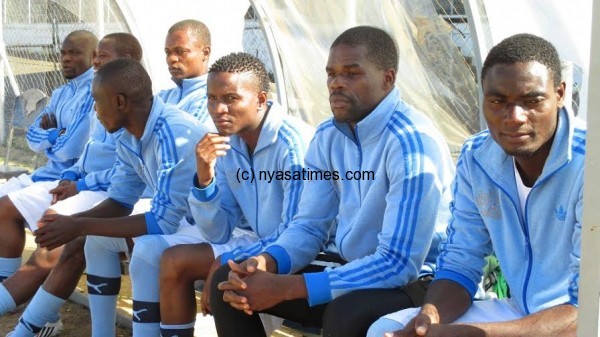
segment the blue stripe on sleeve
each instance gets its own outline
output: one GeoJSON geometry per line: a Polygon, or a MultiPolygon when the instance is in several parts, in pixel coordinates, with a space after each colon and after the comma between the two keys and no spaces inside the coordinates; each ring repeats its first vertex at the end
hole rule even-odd
{"type": "Polygon", "coordinates": [[[83,108],[80,109],[75,122],[70,125],[71,131],[68,132],[55,143],[52,150],[55,153],[64,147],[68,142],[74,134],[76,129],[89,117],[89,112],[91,111],[93,104],[93,99],[89,93],[85,102],[83,108]]]}
{"type": "Polygon", "coordinates": [[[55,128],[56,129],[51,129],[48,134],[48,141],[53,145],[55,144],[57,139],[59,135],[59,130],[55,128]]]}
{"type": "MultiPolygon", "coordinates": [[[[176,165],[179,161],[177,154],[175,139],[170,127],[164,118],[160,117],[157,121],[155,130],[158,130],[157,134],[159,135],[161,145],[161,169],[160,173],[162,177],[159,177],[160,183],[158,187],[157,196],[161,202],[161,204],[172,204],[169,191],[173,172],[172,167],[176,165]]],[[[157,215],[162,218],[165,214],[167,210],[164,206],[158,205],[157,215]]]]}
{"type": "Polygon", "coordinates": [[[367,287],[374,282],[383,281],[393,276],[406,267],[409,258],[414,236],[418,222],[419,207],[423,191],[423,179],[424,157],[423,145],[419,135],[410,121],[402,114],[398,113],[394,115],[403,119],[403,121],[392,119],[393,125],[387,126],[398,139],[405,155],[405,175],[419,177],[410,180],[410,184],[404,184],[398,213],[397,224],[406,224],[403,226],[397,225],[390,246],[392,250],[401,252],[401,257],[393,256],[387,261],[383,258],[375,259],[364,265],[339,273],[331,274],[332,289],[344,289],[349,287],[348,283],[352,281],[351,287],[367,287]],[[402,227],[402,233],[397,233],[402,227]]]}

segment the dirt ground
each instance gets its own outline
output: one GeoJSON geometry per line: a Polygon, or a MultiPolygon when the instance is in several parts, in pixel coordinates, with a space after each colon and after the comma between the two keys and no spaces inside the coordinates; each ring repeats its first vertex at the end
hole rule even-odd
{"type": "MultiPolygon", "coordinates": [[[[66,304],[62,307],[60,315],[64,326],[64,331],[59,335],[62,337],[76,337],[91,336],[91,323],[89,311],[86,307],[68,300],[66,304]]],[[[0,337],[3,337],[14,328],[25,307],[23,306],[17,312],[0,317],[0,337]]],[[[130,283],[128,277],[123,277],[121,292],[123,294],[119,299],[119,306],[127,308],[131,304],[130,293],[130,283]]],[[[132,336],[131,329],[121,327],[117,325],[116,337],[127,337],[132,336]]],[[[81,278],[77,291],[84,292],[85,286],[85,275],[81,278]]]]}
{"type": "MultiPolygon", "coordinates": [[[[68,300],[61,310],[61,316],[64,326],[62,337],[79,337],[91,335],[91,322],[88,308],[68,300]]],[[[41,165],[38,157],[35,164],[32,160],[35,154],[25,147],[27,146],[20,143],[23,136],[15,136],[14,142],[10,156],[11,160],[10,165],[18,166],[27,168],[31,170],[33,166],[41,165]]],[[[14,328],[23,311],[26,306],[21,306],[17,312],[0,317],[0,337],[3,337],[14,328]]],[[[130,284],[128,278],[124,278],[122,289],[122,293],[126,295],[121,297],[119,305],[126,307],[131,303],[128,299],[130,292],[130,284]]],[[[131,329],[117,326],[117,336],[122,337],[131,336],[131,329]]],[[[6,153],[6,146],[0,146],[0,164],[4,164],[4,156],[6,153]]],[[[85,275],[80,282],[79,288],[82,292],[85,288],[85,275]]]]}

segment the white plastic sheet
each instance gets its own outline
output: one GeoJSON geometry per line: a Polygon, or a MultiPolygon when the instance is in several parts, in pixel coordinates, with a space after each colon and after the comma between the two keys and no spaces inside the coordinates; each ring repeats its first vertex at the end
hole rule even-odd
{"type": "Polygon", "coordinates": [[[285,1],[271,0],[257,0],[252,2],[261,9],[267,28],[271,29],[282,65],[289,110],[316,124],[331,116],[328,100],[325,67],[331,42],[343,31],[356,25],[372,25],[385,29],[394,36],[400,48],[400,60],[397,83],[405,100],[430,116],[437,124],[454,150],[458,149],[467,136],[479,130],[475,80],[458,49],[450,40],[451,27],[436,13],[431,2],[419,0],[364,0],[342,1],[289,0],[285,1]]]}

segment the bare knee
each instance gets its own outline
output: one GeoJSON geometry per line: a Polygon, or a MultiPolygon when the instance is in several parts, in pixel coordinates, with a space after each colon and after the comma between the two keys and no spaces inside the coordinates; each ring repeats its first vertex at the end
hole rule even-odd
{"type": "Polygon", "coordinates": [[[20,213],[16,208],[11,200],[6,196],[0,198],[0,231],[3,235],[0,235],[0,256],[12,258],[20,257],[23,251],[25,242],[24,220],[20,213]]]}
{"type": "Polygon", "coordinates": [[[162,255],[160,261],[160,275],[161,285],[163,282],[168,283],[172,283],[182,279],[185,269],[185,264],[182,262],[185,257],[185,251],[178,246],[174,246],[166,250],[162,255]]]}
{"type": "Polygon", "coordinates": [[[3,219],[10,219],[16,222],[21,221],[19,222],[24,222],[23,216],[20,213],[14,204],[7,195],[0,198],[0,217],[3,219]]]}
{"type": "Polygon", "coordinates": [[[211,246],[207,244],[187,244],[172,247],[168,249],[162,254],[160,264],[160,273],[162,282],[183,282],[188,283],[200,279],[205,279],[214,259],[211,246]]]}
{"type": "Polygon", "coordinates": [[[51,251],[48,251],[47,249],[39,247],[34,252],[26,263],[28,267],[48,273],[50,272],[52,268],[56,265],[63,250],[62,246],[51,251]]]}

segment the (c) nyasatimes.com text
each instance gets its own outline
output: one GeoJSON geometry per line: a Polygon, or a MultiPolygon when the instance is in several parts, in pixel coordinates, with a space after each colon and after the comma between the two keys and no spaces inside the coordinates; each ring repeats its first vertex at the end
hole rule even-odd
{"type": "Polygon", "coordinates": [[[254,182],[256,179],[270,183],[276,180],[284,180],[288,181],[293,180],[300,180],[304,181],[309,180],[375,180],[375,175],[374,171],[349,171],[343,172],[335,171],[330,171],[312,170],[308,168],[303,168],[300,170],[290,170],[292,171],[282,170],[269,171],[261,170],[257,171],[253,170],[244,170],[239,168],[236,174],[238,182],[245,181],[254,182]]]}

